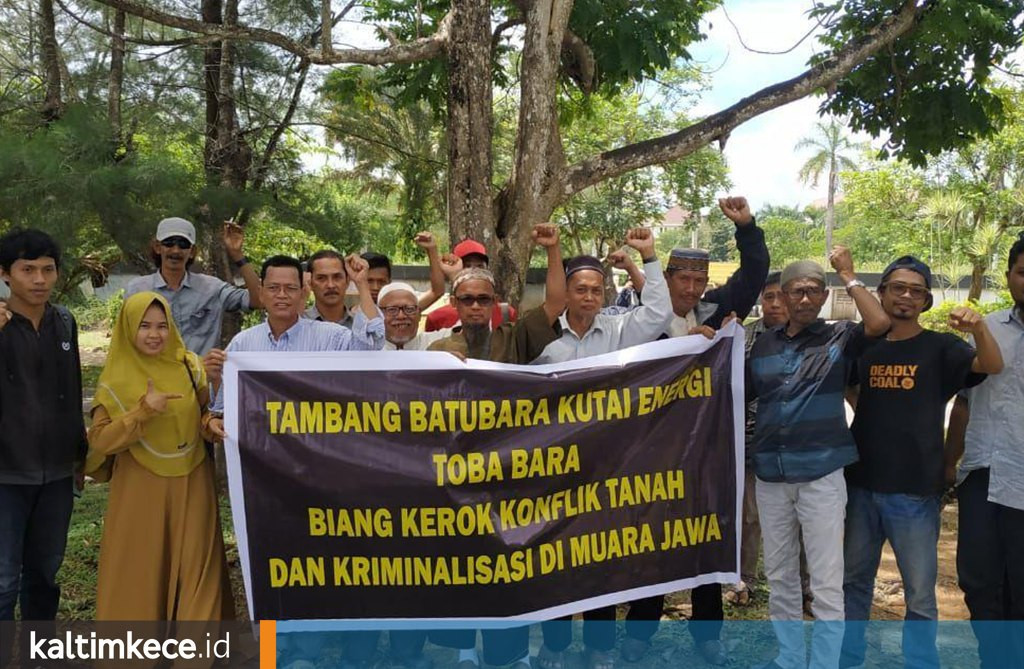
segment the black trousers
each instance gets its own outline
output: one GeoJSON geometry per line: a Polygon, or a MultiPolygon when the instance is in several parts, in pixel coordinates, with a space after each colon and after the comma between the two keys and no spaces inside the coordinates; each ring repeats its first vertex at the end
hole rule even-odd
{"type": "Polygon", "coordinates": [[[972,626],[979,643],[979,654],[982,669],[994,669],[998,667],[1024,667],[1024,615],[1024,511],[988,501],[989,469],[971,471],[958,489],[958,504],[959,510],[957,560],[958,580],[971,616],[972,626]]]}
{"type": "MultiPolygon", "coordinates": [[[[644,641],[648,640],[656,633],[663,610],[664,596],[656,596],[631,602],[626,620],[626,633],[628,637],[644,641]]],[[[584,612],[583,636],[584,644],[588,649],[600,651],[610,651],[615,645],[615,606],[608,606],[584,612]]],[[[572,624],[570,616],[542,623],[542,629],[545,647],[555,652],[562,652],[572,643],[572,624]]]]}

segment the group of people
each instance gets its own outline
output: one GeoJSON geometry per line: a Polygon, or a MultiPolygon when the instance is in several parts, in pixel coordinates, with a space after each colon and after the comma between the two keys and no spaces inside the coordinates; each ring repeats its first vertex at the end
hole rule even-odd
{"type": "MultiPolygon", "coordinates": [[[[865,633],[883,542],[891,543],[903,579],[908,616],[903,641],[907,667],[939,666],[935,640],[937,555],[942,493],[959,482],[960,539],[957,566],[972,621],[1024,619],[1024,235],[1010,248],[1006,278],[1015,306],[984,318],[965,306],[952,310],[949,324],[972,340],[923,329],[919,316],[932,305],[932,275],[926,264],[908,255],[891,262],[873,295],[856,276],[849,250],[837,246],[829,261],[863,320],[828,322],[819,317],[829,293],[824,268],[812,261],[795,262],[770,275],[769,249],[743,197],[718,203],[734,226],[741,265],[722,286],[708,290],[709,253],[698,249],[674,249],[662,267],[650,229],[634,228],[607,261],[584,255],[562,260],[558,227],[534,225],[531,239],[548,254],[544,303],[522,315],[499,299],[485,246],[467,239],[442,256],[429,232],[414,237],[430,264],[430,288],[424,294],[393,278],[387,256],[321,250],[305,260],[278,254],[263,261],[258,272],[245,255],[243,229],[229,221],[222,242],[245,287],[191,271],[196,254],[196,228],[183,218],[161,220],[150,250],[157,271],[129,283],[85,429],[76,324],[68,309],[49,303],[60,269],[61,249],[38,230],[15,230],[0,238],[0,271],[11,292],[0,311],[0,620],[12,620],[19,601],[22,619],[54,619],[60,595],[58,580],[73,502],[85,475],[111,484],[100,552],[96,616],[101,620],[222,620],[234,615],[218,513],[211,444],[225,438],[221,374],[232,352],[426,350],[513,364],[542,364],[581,359],[668,337],[713,334],[729,320],[746,318],[760,299],[763,316],[747,326],[746,485],[743,504],[740,581],[725,596],[742,605],[756,589],[760,546],[779,649],[769,669],[808,666],[801,625],[806,600],[817,622],[811,645],[811,667],[856,667],[864,664],[865,633]],[[223,313],[261,308],[267,319],[220,346],[223,313]],[[618,305],[604,306],[608,264],[629,273],[632,294],[618,305]],[[421,332],[423,313],[447,291],[448,305],[431,311],[421,332]],[[359,295],[354,306],[344,300],[351,284],[359,295]],[[855,408],[853,426],[847,426],[846,403],[855,408]],[[947,433],[946,405],[955,398],[947,433]]],[[[395,632],[390,635],[391,657],[413,669],[427,668],[426,641],[457,649],[459,669],[481,667],[475,629],[395,632]]],[[[698,653],[711,665],[726,665],[722,585],[695,587],[689,629],[698,653]]],[[[663,596],[631,602],[618,657],[632,663],[644,658],[663,612],[663,596]]],[[[588,669],[612,669],[616,658],[615,607],[585,612],[582,638],[588,669]]],[[[529,666],[528,627],[482,630],[484,663],[529,666]]],[[[545,622],[537,662],[542,669],[564,669],[573,629],[564,619],[545,622]]],[[[324,633],[292,633],[279,640],[280,662],[298,669],[316,664],[326,640],[324,633]]],[[[1002,667],[1024,654],[1020,644],[978,630],[982,667],[1002,667]]],[[[379,632],[345,634],[341,661],[351,667],[365,666],[377,651],[379,632]]]]}

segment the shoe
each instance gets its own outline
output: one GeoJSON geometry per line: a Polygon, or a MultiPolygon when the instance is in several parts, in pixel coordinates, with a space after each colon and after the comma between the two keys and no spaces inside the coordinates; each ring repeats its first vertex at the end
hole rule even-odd
{"type": "Polygon", "coordinates": [[[620,654],[622,658],[628,662],[638,662],[645,656],[650,647],[650,642],[638,639],[627,637],[622,643],[620,654]]]}
{"type": "Polygon", "coordinates": [[[728,663],[728,658],[724,646],[720,640],[711,640],[702,642],[697,645],[698,654],[709,664],[716,666],[722,666],[728,663]]]}

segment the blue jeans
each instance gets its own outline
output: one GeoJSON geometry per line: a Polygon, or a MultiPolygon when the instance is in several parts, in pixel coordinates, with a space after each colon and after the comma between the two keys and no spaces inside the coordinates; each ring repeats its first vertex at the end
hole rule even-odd
{"type": "Polygon", "coordinates": [[[880,561],[883,543],[888,540],[893,550],[904,585],[906,612],[902,638],[905,665],[908,669],[937,668],[939,663],[936,645],[937,607],[935,592],[937,573],[937,544],[940,526],[940,497],[878,493],[848,485],[848,501],[846,517],[844,549],[844,592],[846,625],[840,666],[848,667],[860,665],[864,662],[866,621],[869,619],[876,575],[880,561]]]}
{"type": "Polygon", "coordinates": [[[55,620],[61,591],[56,582],[56,575],[63,560],[73,503],[72,479],[66,478],[41,485],[0,484],[0,621],[14,619],[15,607],[20,598],[21,616],[23,620],[55,620]]]}

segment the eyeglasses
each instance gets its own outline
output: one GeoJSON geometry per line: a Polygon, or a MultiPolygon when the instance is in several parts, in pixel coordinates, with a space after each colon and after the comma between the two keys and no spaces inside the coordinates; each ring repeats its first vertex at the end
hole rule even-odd
{"type": "Polygon", "coordinates": [[[924,300],[930,292],[926,287],[903,283],[904,282],[891,282],[883,285],[879,288],[887,292],[891,291],[894,296],[902,296],[909,293],[913,300],[924,300]]]}
{"type": "Polygon", "coordinates": [[[459,304],[465,307],[469,307],[475,304],[479,304],[482,307],[487,307],[491,306],[494,300],[493,295],[463,295],[455,297],[459,304]]]}
{"type": "Polygon", "coordinates": [[[399,313],[403,313],[408,316],[414,316],[418,314],[420,308],[416,305],[406,305],[404,306],[393,306],[383,307],[382,310],[385,316],[390,317],[394,317],[399,315],[399,313]]]}
{"type": "Polygon", "coordinates": [[[188,239],[178,236],[165,239],[160,242],[163,247],[168,248],[176,247],[182,250],[187,250],[191,248],[192,244],[188,239]]]}
{"type": "Polygon", "coordinates": [[[276,284],[263,285],[263,288],[271,294],[275,294],[283,293],[287,295],[294,295],[300,293],[301,287],[297,285],[291,284],[280,285],[276,284]]]}
{"type": "Polygon", "coordinates": [[[791,299],[794,300],[801,300],[806,297],[813,300],[822,297],[825,291],[824,288],[818,287],[809,287],[805,288],[787,289],[782,291],[791,299]]]}

